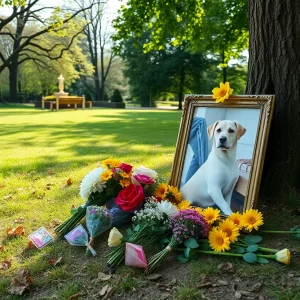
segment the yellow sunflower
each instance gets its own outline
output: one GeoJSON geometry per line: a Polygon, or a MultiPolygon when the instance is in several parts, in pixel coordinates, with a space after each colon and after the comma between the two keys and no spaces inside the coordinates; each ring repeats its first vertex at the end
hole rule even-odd
{"type": "Polygon", "coordinates": [[[172,202],[176,204],[180,203],[182,199],[182,195],[181,192],[179,192],[178,188],[170,185],[168,185],[168,191],[166,197],[167,198],[172,202]]]}
{"type": "Polygon", "coordinates": [[[233,221],[233,223],[237,225],[240,229],[244,226],[241,225],[241,219],[242,215],[238,212],[234,213],[233,213],[226,219],[233,221]]]}
{"type": "Polygon", "coordinates": [[[126,187],[132,182],[130,180],[126,179],[121,179],[120,182],[120,186],[121,184],[122,188],[126,187]]]}
{"type": "Polygon", "coordinates": [[[105,167],[110,168],[115,168],[120,166],[121,163],[122,162],[116,159],[110,158],[108,159],[107,159],[101,162],[101,165],[102,163],[105,167]]]}
{"type": "Polygon", "coordinates": [[[167,184],[162,183],[158,185],[154,193],[154,196],[159,197],[157,198],[165,199],[166,191],[167,193],[167,184]]]}
{"type": "Polygon", "coordinates": [[[102,176],[100,176],[103,181],[107,181],[108,180],[112,177],[113,173],[111,170],[107,170],[105,171],[100,175],[102,176]]]}
{"type": "Polygon", "coordinates": [[[220,219],[220,210],[218,209],[214,209],[211,207],[207,207],[207,208],[203,210],[201,214],[203,215],[207,223],[210,224],[214,223],[216,220],[220,219]]]}
{"type": "Polygon", "coordinates": [[[255,209],[250,209],[246,211],[242,214],[241,221],[242,226],[250,232],[251,232],[253,228],[258,231],[258,227],[263,224],[263,218],[262,213],[255,209]]]}
{"type": "Polygon", "coordinates": [[[213,98],[216,99],[216,103],[223,102],[230,97],[228,96],[231,95],[233,91],[234,90],[230,88],[229,82],[226,82],[225,84],[221,82],[220,84],[220,88],[218,87],[217,87],[212,90],[213,96],[213,98]]]}
{"type": "Polygon", "coordinates": [[[229,237],[227,237],[226,233],[223,232],[215,227],[209,232],[209,238],[208,236],[210,246],[214,251],[219,252],[220,252],[231,249],[230,248],[230,241],[229,237]]]}
{"type": "Polygon", "coordinates": [[[183,210],[191,208],[191,202],[187,200],[182,200],[177,206],[179,210],[183,210]]]}
{"type": "Polygon", "coordinates": [[[234,222],[228,219],[227,219],[219,223],[219,225],[218,228],[225,233],[230,240],[230,242],[234,242],[238,240],[238,236],[240,235],[239,230],[239,229],[238,225],[234,224],[234,222]]]}

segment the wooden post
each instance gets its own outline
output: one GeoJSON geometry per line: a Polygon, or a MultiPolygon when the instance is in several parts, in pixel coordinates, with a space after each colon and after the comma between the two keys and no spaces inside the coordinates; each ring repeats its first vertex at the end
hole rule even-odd
{"type": "Polygon", "coordinates": [[[83,98],[82,96],[83,99],[82,106],[83,111],[85,108],[85,96],[83,94],[83,98]]]}
{"type": "Polygon", "coordinates": [[[44,110],[45,106],[45,101],[43,96],[42,98],[42,110],[44,110]]]}

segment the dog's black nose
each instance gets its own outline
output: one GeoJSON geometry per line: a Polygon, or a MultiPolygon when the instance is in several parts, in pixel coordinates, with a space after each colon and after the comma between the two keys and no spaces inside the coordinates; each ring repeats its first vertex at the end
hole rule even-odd
{"type": "Polygon", "coordinates": [[[227,137],[223,136],[218,140],[222,143],[225,143],[227,141],[227,137]]]}

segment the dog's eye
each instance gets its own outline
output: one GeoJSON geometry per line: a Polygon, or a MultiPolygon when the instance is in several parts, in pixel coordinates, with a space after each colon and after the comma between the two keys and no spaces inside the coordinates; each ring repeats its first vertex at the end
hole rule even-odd
{"type": "Polygon", "coordinates": [[[221,131],[220,127],[218,130],[217,128],[217,133],[220,133],[221,131]]]}
{"type": "Polygon", "coordinates": [[[234,133],[234,130],[233,129],[229,129],[228,132],[230,133],[234,133]]]}

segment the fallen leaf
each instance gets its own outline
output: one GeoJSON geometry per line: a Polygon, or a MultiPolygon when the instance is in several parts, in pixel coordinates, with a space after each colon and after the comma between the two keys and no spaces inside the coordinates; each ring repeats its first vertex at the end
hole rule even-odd
{"type": "Polygon", "coordinates": [[[52,188],[50,186],[46,186],[45,188],[46,190],[50,190],[52,188]]]}
{"type": "Polygon", "coordinates": [[[251,292],[257,292],[262,287],[262,283],[257,283],[255,284],[249,288],[247,289],[251,292]]]}
{"type": "Polygon", "coordinates": [[[5,260],[6,261],[2,261],[1,264],[0,270],[8,270],[11,266],[11,261],[5,260]]]}
{"type": "Polygon", "coordinates": [[[229,262],[225,262],[227,263],[222,263],[218,265],[218,269],[223,272],[227,272],[230,273],[234,272],[234,270],[233,265],[229,262]]]}
{"type": "Polygon", "coordinates": [[[45,193],[43,193],[39,195],[38,194],[37,199],[43,199],[45,195],[45,193]]]}
{"type": "Polygon", "coordinates": [[[163,275],[154,273],[146,276],[146,279],[151,280],[153,281],[158,279],[162,277],[162,276],[163,275]]]}
{"type": "Polygon", "coordinates": [[[73,204],[72,203],[71,209],[75,209],[77,207],[73,204]]]}
{"type": "Polygon", "coordinates": [[[114,288],[113,287],[109,287],[107,290],[106,294],[103,298],[103,300],[110,298],[113,294],[114,292],[114,288]]]}
{"type": "Polygon", "coordinates": [[[0,185],[0,189],[1,189],[5,187],[4,185],[0,185]]]}
{"type": "Polygon", "coordinates": [[[25,249],[27,250],[36,248],[36,247],[32,241],[29,241],[26,248],[25,249]]]}
{"type": "Polygon", "coordinates": [[[213,286],[214,285],[210,282],[204,282],[206,283],[202,283],[197,286],[197,287],[202,288],[209,288],[213,286]]]}
{"type": "Polygon", "coordinates": [[[167,285],[171,286],[175,285],[177,283],[177,279],[175,278],[171,279],[173,280],[167,285]]]}
{"type": "Polygon", "coordinates": [[[18,295],[22,295],[33,282],[33,280],[27,270],[26,270],[23,269],[19,270],[17,274],[13,279],[9,288],[8,291],[11,294],[18,295]]]}
{"type": "Polygon", "coordinates": [[[112,276],[111,274],[109,275],[102,272],[99,272],[98,275],[98,280],[102,281],[106,281],[110,280],[112,276]]]}
{"type": "Polygon", "coordinates": [[[105,285],[104,288],[103,286],[99,293],[99,294],[102,298],[106,293],[109,287],[109,285],[105,285]]]}
{"type": "Polygon", "coordinates": [[[261,295],[259,295],[258,298],[258,300],[264,300],[264,297],[261,295]]]}
{"type": "Polygon", "coordinates": [[[49,226],[53,228],[58,226],[58,224],[59,226],[61,222],[59,220],[55,219],[53,219],[50,224],[51,225],[49,226]]]}
{"type": "Polygon", "coordinates": [[[48,169],[47,172],[48,175],[54,175],[55,174],[53,170],[52,169],[48,169]]]}
{"type": "Polygon", "coordinates": [[[241,295],[246,296],[250,296],[250,297],[254,295],[254,294],[248,291],[241,290],[241,292],[240,290],[241,295]]]}
{"type": "Polygon", "coordinates": [[[48,259],[48,264],[53,265],[51,266],[55,266],[61,263],[62,259],[62,257],[57,258],[59,259],[54,258],[48,259]]]}
{"type": "Polygon", "coordinates": [[[70,177],[67,181],[67,185],[72,185],[72,183],[73,183],[71,178],[70,177]]]}
{"type": "Polygon", "coordinates": [[[11,228],[7,229],[7,233],[8,237],[10,237],[23,236],[25,233],[24,228],[23,226],[19,226],[16,228],[11,228]]]}
{"type": "Polygon", "coordinates": [[[73,295],[72,295],[67,298],[67,300],[72,300],[80,298],[82,295],[83,294],[78,293],[73,295]]]}
{"type": "Polygon", "coordinates": [[[4,199],[7,200],[12,198],[12,195],[8,195],[4,196],[4,199]]]}
{"type": "Polygon", "coordinates": [[[0,252],[4,252],[6,249],[5,245],[0,245],[0,252]]]}

